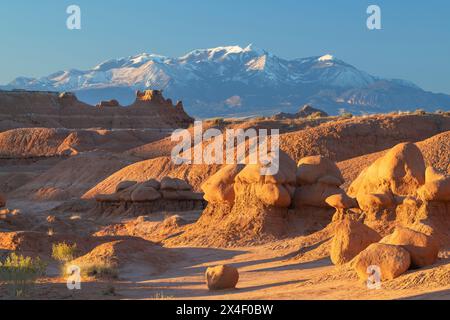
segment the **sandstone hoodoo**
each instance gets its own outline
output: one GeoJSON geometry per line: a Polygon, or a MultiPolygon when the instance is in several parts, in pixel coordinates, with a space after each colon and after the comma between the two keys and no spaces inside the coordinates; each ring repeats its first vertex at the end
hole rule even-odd
{"type": "Polygon", "coordinates": [[[335,163],[321,156],[311,156],[299,160],[296,177],[297,188],[295,194],[295,206],[298,208],[305,206],[322,207],[324,208],[333,207],[337,209],[344,209],[357,207],[356,201],[348,196],[340,187],[344,182],[342,175],[335,163]]]}
{"type": "Polygon", "coordinates": [[[137,91],[135,103],[122,108],[116,100],[102,101],[95,107],[79,101],[73,93],[40,92],[22,91],[0,91],[0,113],[3,121],[13,121],[18,124],[14,127],[36,127],[80,129],[85,128],[126,129],[136,129],[151,128],[155,129],[174,128],[186,128],[195,120],[187,115],[181,102],[173,105],[172,100],[164,98],[161,91],[155,90],[137,91]]]}
{"type": "Polygon", "coordinates": [[[349,219],[346,219],[339,222],[335,230],[336,230],[332,241],[330,254],[332,262],[336,265],[343,264],[349,262],[362,251],[366,249],[370,245],[377,242],[381,239],[380,235],[375,231],[362,223],[358,221],[354,221],[349,219]]]}
{"type": "Polygon", "coordinates": [[[203,199],[203,194],[194,192],[189,184],[183,180],[175,178],[165,177],[160,182],[153,179],[145,182],[139,183],[132,181],[123,181],[116,186],[116,192],[111,194],[99,194],[95,196],[97,204],[93,214],[107,216],[111,215],[118,216],[136,216],[145,215],[157,212],[168,211],[181,211],[200,210],[204,209],[206,203],[203,199]]]}
{"type": "Polygon", "coordinates": [[[219,290],[234,289],[239,281],[239,273],[237,269],[231,266],[225,265],[220,265],[222,266],[211,267],[207,269],[205,276],[207,284],[209,290],[219,290]]]}
{"type": "Polygon", "coordinates": [[[208,245],[227,246],[248,243],[257,243],[280,237],[287,233],[287,224],[288,210],[291,205],[295,190],[296,176],[295,178],[296,167],[295,162],[284,153],[280,151],[279,160],[279,170],[275,175],[263,174],[273,162],[274,154],[269,155],[268,162],[254,164],[225,166],[203,184],[204,196],[210,202],[197,222],[186,231],[181,237],[173,239],[173,243],[192,243],[202,245],[208,245]],[[211,225],[215,226],[215,233],[211,234],[211,225]]]}
{"type": "Polygon", "coordinates": [[[445,217],[450,213],[448,204],[450,200],[447,188],[449,179],[445,174],[441,174],[430,168],[426,170],[423,157],[419,149],[414,144],[404,143],[396,146],[363,171],[351,185],[349,189],[349,195],[357,198],[358,202],[366,221],[370,223],[383,221],[384,225],[389,225],[390,220],[401,226],[408,227],[434,237],[445,243],[450,243],[448,221],[445,217]]]}

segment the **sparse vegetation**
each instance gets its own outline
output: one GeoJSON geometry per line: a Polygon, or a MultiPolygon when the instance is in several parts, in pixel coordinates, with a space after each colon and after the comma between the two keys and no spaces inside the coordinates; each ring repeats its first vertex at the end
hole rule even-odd
{"type": "Polygon", "coordinates": [[[153,297],[153,300],[171,300],[175,298],[172,296],[165,295],[164,292],[158,292],[160,293],[156,293],[153,297]]]}
{"type": "Polygon", "coordinates": [[[52,257],[56,260],[63,263],[66,263],[75,259],[77,252],[77,246],[76,244],[70,245],[63,242],[64,243],[53,244],[52,249],[52,257]]]}
{"type": "Polygon", "coordinates": [[[417,109],[414,113],[417,115],[426,115],[426,111],[423,109],[417,109]]]}
{"type": "Polygon", "coordinates": [[[15,253],[11,253],[4,262],[0,262],[0,282],[6,283],[9,287],[11,295],[15,297],[21,297],[25,295],[32,284],[40,277],[44,275],[47,265],[39,258],[24,257],[15,253]]]}
{"type": "Polygon", "coordinates": [[[82,276],[95,278],[102,279],[117,279],[118,277],[118,273],[117,269],[113,264],[109,263],[104,263],[100,262],[98,263],[94,263],[78,266],[80,267],[82,276]]]}
{"type": "Polygon", "coordinates": [[[212,124],[216,126],[219,126],[224,124],[224,119],[222,118],[213,118],[215,119],[211,119],[212,124]]]}

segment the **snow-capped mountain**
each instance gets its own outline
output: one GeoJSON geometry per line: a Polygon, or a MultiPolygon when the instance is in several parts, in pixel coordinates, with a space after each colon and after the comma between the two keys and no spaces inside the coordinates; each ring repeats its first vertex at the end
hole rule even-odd
{"type": "Polygon", "coordinates": [[[332,114],[343,108],[356,113],[419,108],[450,108],[450,96],[426,92],[408,81],[383,79],[370,75],[328,54],[321,56],[289,60],[280,58],[266,51],[250,46],[244,48],[233,46],[195,50],[179,58],[171,58],[159,55],[146,53],[119,59],[108,60],[87,71],[73,70],[61,71],[42,78],[35,79],[22,77],[14,80],[6,88],[37,90],[74,91],[81,100],[94,104],[101,100],[116,98],[123,104],[131,104],[135,90],[148,88],[163,89],[168,97],[184,100],[187,111],[196,116],[213,116],[237,114],[265,114],[280,111],[293,111],[303,104],[309,103],[332,114]]]}

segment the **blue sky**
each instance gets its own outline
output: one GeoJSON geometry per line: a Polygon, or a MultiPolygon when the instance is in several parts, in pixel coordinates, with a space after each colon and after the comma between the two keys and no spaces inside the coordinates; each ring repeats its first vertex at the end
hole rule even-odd
{"type": "Polygon", "coordinates": [[[38,1],[20,0],[5,0],[0,2],[0,83],[7,83],[17,76],[42,76],[63,69],[87,69],[105,60],[145,52],[157,53],[169,56],[179,56],[193,49],[229,45],[245,46],[250,43],[285,58],[305,57],[329,53],[372,74],[392,78],[400,78],[412,81],[429,91],[450,93],[450,1],[444,0],[411,1],[401,0],[317,0],[313,1],[287,0],[131,0],[124,1],[116,0],[42,0],[38,1]],[[369,4],[378,4],[382,10],[382,31],[369,31],[366,27],[366,9],[369,4]],[[69,31],[66,27],[66,7],[72,4],[78,4],[82,10],[82,31],[69,31]]]}

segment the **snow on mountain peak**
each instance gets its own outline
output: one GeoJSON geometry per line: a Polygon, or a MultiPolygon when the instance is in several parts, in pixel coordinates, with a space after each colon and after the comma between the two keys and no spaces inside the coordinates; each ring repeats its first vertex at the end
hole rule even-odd
{"type": "Polygon", "coordinates": [[[318,60],[318,61],[323,62],[330,61],[334,61],[334,59],[335,59],[333,55],[327,54],[323,56],[321,56],[318,60]]]}

